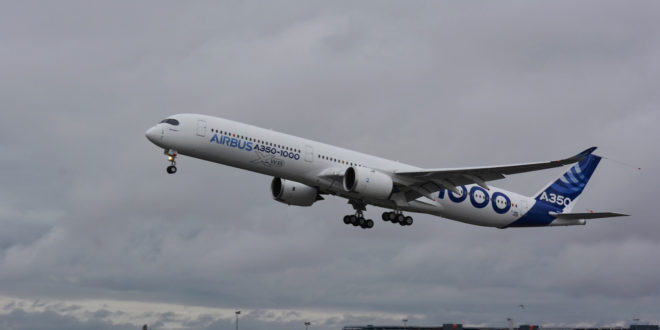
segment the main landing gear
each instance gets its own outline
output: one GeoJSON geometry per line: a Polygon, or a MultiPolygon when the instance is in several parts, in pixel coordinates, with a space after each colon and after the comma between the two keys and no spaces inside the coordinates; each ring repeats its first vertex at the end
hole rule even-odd
{"type": "Polygon", "coordinates": [[[374,225],[374,221],[370,219],[365,219],[363,215],[363,211],[366,211],[366,205],[363,201],[350,199],[348,203],[352,205],[355,211],[355,215],[348,215],[344,216],[343,220],[345,224],[349,225],[350,224],[357,227],[358,226],[364,229],[372,228],[374,225]]]}
{"type": "Polygon", "coordinates": [[[382,214],[382,218],[384,221],[388,221],[393,223],[397,223],[402,226],[409,226],[413,224],[413,218],[409,216],[405,216],[401,213],[402,212],[397,210],[395,211],[385,212],[382,214]]]}
{"type": "Polygon", "coordinates": [[[177,155],[176,151],[169,149],[171,150],[166,150],[165,149],[164,154],[168,155],[168,160],[170,163],[170,167],[169,165],[166,169],[167,173],[172,174],[176,173],[177,171],[176,162],[175,160],[177,155]]]}
{"type": "MultiPolygon", "coordinates": [[[[372,228],[374,224],[373,220],[364,218],[362,211],[357,210],[355,215],[348,215],[344,216],[343,220],[345,224],[363,228],[363,229],[372,228]]],[[[409,216],[405,216],[402,212],[397,210],[398,211],[384,212],[382,215],[382,220],[387,221],[397,224],[397,223],[401,226],[409,226],[413,224],[413,218],[409,216]]]]}
{"type": "Polygon", "coordinates": [[[374,221],[370,219],[365,219],[363,215],[362,211],[357,211],[355,215],[348,215],[344,216],[343,220],[345,224],[352,224],[352,225],[357,227],[358,226],[364,229],[372,228],[374,225],[374,221]]]}

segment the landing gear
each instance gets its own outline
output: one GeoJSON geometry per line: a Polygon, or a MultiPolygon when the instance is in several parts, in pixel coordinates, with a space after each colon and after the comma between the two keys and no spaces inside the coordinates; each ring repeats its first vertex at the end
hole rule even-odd
{"type": "Polygon", "coordinates": [[[348,215],[344,216],[343,221],[346,225],[350,224],[354,226],[359,227],[358,226],[364,229],[373,228],[374,224],[374,221],[370,219],[365,219],[362,213],[362,211],[357,211],[355,215],[348,215]]]}
{"type": "Polygon", "coordinates": [[[400,210],[396,210],[396,211],[385,212],[382,214],[382,218],[384,221],[388,221],[393,223],[397,223],[401,225],[402,226],[409,226],[413,224],[413,219],[412,217],[403,215],[400,210]]]}
{"type": "Polygon", "coordinates": [[[363,228],[364,229],[373,228],[374,224],[374,221],[370,219],[365,219],[363,215],[363,211],[366,211],[366,205],[363,201],[357,200],[349,200],[348,204],[351,204],[355,210],[355,215],[347,215],[342,218],[345,224],[363,228]]]}
{"type": "Polygon", "coordinates": [[[177,172],[176,162],[175,160],[177,155],[176,151],[170,149],[164,151],[164,154],[168,155],[168,161],[170,162],[170,166],[167,167],[166,170],[168,174],[173,174],[177,172]]]}

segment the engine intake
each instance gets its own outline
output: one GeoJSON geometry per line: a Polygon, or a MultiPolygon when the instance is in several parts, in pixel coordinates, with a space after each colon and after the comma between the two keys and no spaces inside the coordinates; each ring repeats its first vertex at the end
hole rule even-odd
{"type": "Polygon", "coordinates": [[[303,206],[310,206],[315,202],[323,199],[319,194],[317,188],[312,187],[293,181],[286,180],[279,178],[273,178],[271,185],[271,192],[274,200],[290,205],[303,206]]]}
{"type": "Polygon", "coordinates": [[[391,177],[381,172],[371,169],[360,167],[349,167],[345,172],[343,178],[343,186],[346,191],[358,193],[359,194],[367,199],[385,200],[389,198],[393,190],[393,182],[391,177]]]}

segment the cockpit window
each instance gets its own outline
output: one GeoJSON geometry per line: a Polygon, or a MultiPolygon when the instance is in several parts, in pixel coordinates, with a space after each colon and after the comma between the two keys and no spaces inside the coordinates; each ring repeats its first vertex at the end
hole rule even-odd
{"type": "Polygon", "coordinates": [[[170,124],[174,126],[178,126],[179,125],[179,121],[175,119],[169,118],[163,120],[159,123],[166,123],[170,124]]]}

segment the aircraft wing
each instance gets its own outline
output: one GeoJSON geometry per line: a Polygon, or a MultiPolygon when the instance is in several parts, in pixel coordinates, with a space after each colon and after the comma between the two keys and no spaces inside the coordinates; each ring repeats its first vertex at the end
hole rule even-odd
{"type": "Polygon", "coordinates": [[[560,213],[550,212],[550,215],[560,219],[573,220],[577,220],[584,219],[586,220],[591,219],[604,218],[617,217],[628,216],[630,215],[610,212],[600,212],[578,213],[560,213]]]}
{"type": "Polygon", "coordinates": [[[398,183],[406,188],[403,188],[407,200],[413,200],[422,196],[430,196],[431,193],[444,189],[458,192],[457,187],[463,185],[476,184],[488,190],[486,182],[505,178],[506,175],[535,171],[559,167],[577,162],[593,152],[597,147],[593,147],[583,151],[576,155],[563,159],[553,161],[507,165],[480,167],[454,168],[444,169],[426,169],[411,171],[395,171],[394,173],[398,183]]]}

